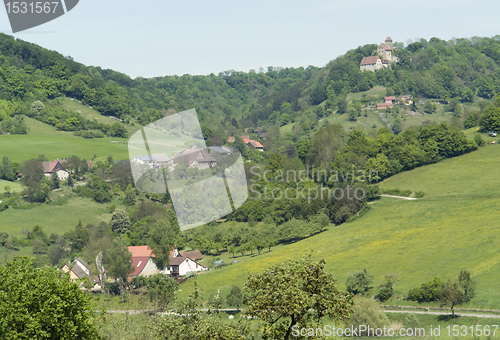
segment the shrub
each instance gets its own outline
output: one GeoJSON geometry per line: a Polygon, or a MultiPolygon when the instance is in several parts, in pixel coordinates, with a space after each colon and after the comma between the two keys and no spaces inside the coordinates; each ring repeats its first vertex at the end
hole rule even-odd
{"type": "MultiPolygon", "coordinates": [[[[383,311],[380,311],[380,308],[376,302],[372,299],[360,298],[356,298],[354,304],[352,308],[352,313],[349,320],[349,324],[359,329],[359,325],[369,325],[373,329],[382,328],[389,325],[390,321],[383,311]]],[[[357,335],[363,336],[372,335],[371,333],[369,334],[364,333],[357,335]]]]}
{"type": "Polygon", "coordinates": [[[351,293],[355,294],[366,294],[371,287],[370,286],[373,281],[374,277],[364,268],[364,269],[358,272],[351,274],[347,277],[346,284],[346,290],[351,293]]]}
{"type": "Polygon", "coordinates": [[[479,148],[480,147],[485,146],[486,142],[482,137],[480,134],[476,134],[474,138],[474,140],[479,148]]]}
{"type": "Polygon", "coordinates": [[[423,283],[419,288],[415,288],[411,289],[408,293],[407,299],[412,301],[425,302],[430,302],[439,300],[441,298],[444,285],[443,284],[440,278],[435,277],[434,280],[428,283],[423,283]]]}
{"type": "Polygon", "coordinates": [[[415,193],[415,197],[417,198],[421,198],[424,197],[425,193],[423,191],[419,191],[415,193]]]}

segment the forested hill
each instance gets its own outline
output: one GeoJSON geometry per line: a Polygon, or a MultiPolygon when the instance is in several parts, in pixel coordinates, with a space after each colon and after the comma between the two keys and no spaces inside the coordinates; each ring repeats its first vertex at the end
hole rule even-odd
{"type": "Polygon", "coordinates": [[[458,39],[446,41],[435,38],[412,43],[405,47],[399,42],[396,53],[401,62],[390,69],[375,72],[360,72],[359,63],[363,57],[373,55],[376,49],[375,44],[359,47],[332,61],[325,68],[279,68],[269,67],[265,70],[245,72],[229,71],[203,76],[184,75],[133,79],[119,72],[86,66],[60,54],[0,33],[0,121],[12,116],[26,114],[65,130],[92,129],[107,129],[86,121],[76,113],[61,109],[54,99],[62,95],[78,99],[105,115],[116,116],[127,122],[146,124],[163,116],[171,110],[179,111],[194,107],[200,115],[204,130],[211,136],[222,130],[226,134],[238,133],[243,127],[260,126],[280,126],[293,121],[299,129],[293,133],[305,134],[316,126],[317,120],[335,110],[348,94],[367,90],[377,85],[385,86],[388,95],[411,94],[415,97],[439,99],[445,101],[456,98],[463,102],[473,102],[477,96],[488,99],[500,90],[500,36],[489,38],[458,39]],[[46,104],[43,112],[32,110],[32,103],[38,100],[46,104]]]}

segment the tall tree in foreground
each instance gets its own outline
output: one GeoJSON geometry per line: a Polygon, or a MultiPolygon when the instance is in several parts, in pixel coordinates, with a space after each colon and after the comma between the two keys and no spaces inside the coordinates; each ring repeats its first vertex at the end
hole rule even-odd
{"type": "Polygon", "coordinates": [[[95,310],[90,301],[90,297],[84,294],[77,284],[70,281],[69,275],[61,276],[61,272],[51,267],[33,268],[31,259],[24,257],[17,257],[12,261],[0,267],[0,339],[100,339],[96,326],[90,320],[94,318],[95,310]]]}
{"type": "Polygon", "coordinates": [[[333,277],[324,271],[325,260],[313,263],[310,256],[272,267],[260,274],[249,275],[248,283],[243,287],[246,294],[244,303],[248,304],[247,315],[256,317],[264,322],[264,337],[275,339],[291,339],[293,326],[299,324],[301,328],[320,324],[322,317],[329,316],[331,320],[340,320],[349,316],[352,299],[351,293],[344,294],[338,291],[333,277]]]}

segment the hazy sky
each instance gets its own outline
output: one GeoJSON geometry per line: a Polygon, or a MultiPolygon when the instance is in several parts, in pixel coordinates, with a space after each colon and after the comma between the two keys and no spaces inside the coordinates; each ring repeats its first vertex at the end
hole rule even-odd
{"type": "MultiPolygon", "coordinates": [[[[140,0],[82,0],[74,9],[58,19],[14,36],[73,57],[77,62],[114,69],[134,77],[141,76],[148,77],[178,74],[210,74],[232,69],[247,72],[251,69],[270,66],[293,67],[322,66],[349,50],[368,43],[381,43],[389,35],[396,41],[405,42],[409,39],[438,37],[447,40],[454,37],[493,36],[500,34],[500,1],[429,0],[388,2],[367,0],[334,1],[314,0],[257,0],[253,1],[229,0],[198,1],[140,0]]],[[[0,10],[0,32],[12,34],[5,10],[0,10]]]]}

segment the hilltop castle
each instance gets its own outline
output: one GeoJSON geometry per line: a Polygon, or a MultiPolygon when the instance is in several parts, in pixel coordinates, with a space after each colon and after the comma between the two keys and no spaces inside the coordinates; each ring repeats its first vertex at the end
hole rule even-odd
{"type": "Polygon", "coordinates": [[[380,69],[389,67],[391,63],[394,63],[398,61],[397,57],[393,55],[393,41],[390,37],[386,37],[385,43],[381,43],[377,49],[378,56],[364,57],[360,64],[360,70],[364,71],[367,70],[374,72],[380,69]]]}

